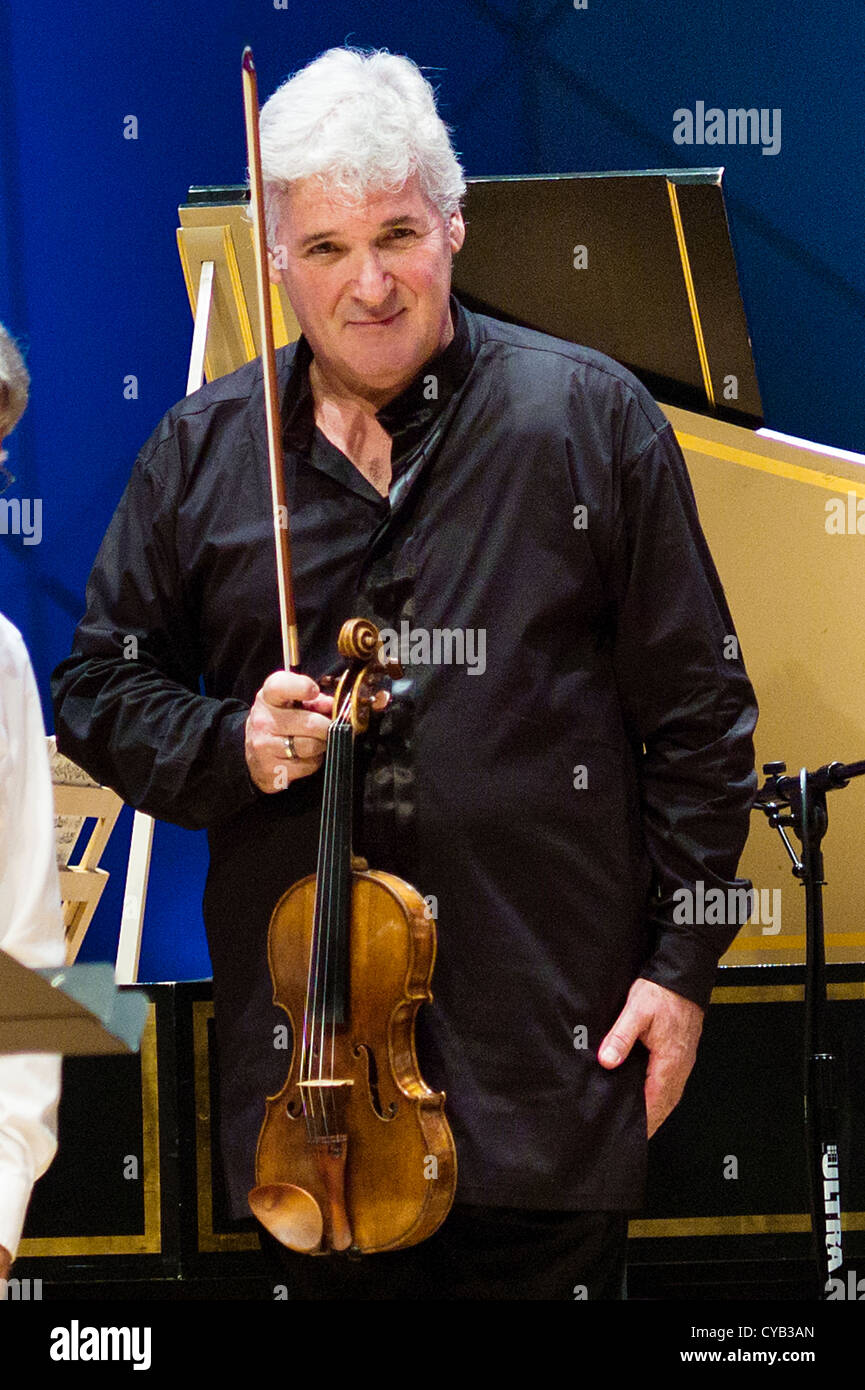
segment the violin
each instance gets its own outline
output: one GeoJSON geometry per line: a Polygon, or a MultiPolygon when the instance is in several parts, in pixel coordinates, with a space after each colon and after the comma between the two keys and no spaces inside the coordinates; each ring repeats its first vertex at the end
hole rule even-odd
{"type": "Polygon", "coordinates": [[[256,1155],[257,1186],[248,1197],[253,1213],[286,1247],[309,1253],[349,1249],[366,1253],[397,1249],[420,1242],[435,1231],[450,1210],[456,1183],[456,1156],[442,1095],[428,1088],[419,1073],[412,1034],[419,1005],[431,999],[430,984],[436,949],[435,922],[418,891],[393,874],[369,870],[366,861],[352,854],[353,759],[355,736],[366,731],[371,711],[384,709],[389,697],[379,681],[400,672],[377,661],[378,631],[370,621],[355,618],[342,626],[338,648],[349,663],[336,688],[333,719],[327,740],[317,873],[298,882],[279,900],[269,926],[269,957],[275,1000],[289,1016],[296,1043],[283,1090],[269,1099],[256,1155]]]}
{"type": "MultiPolygon", "coordinates": [[[[430,1089],[420,1076],[414,1042],[415,1017],[422,1003],[431,1001],[430,983],[436,951],[435,921],[418,891],[393,874],[372,870],[352,850],[354,743],[390,699],[385,679],[402,673],[397,663],[379,661],[380,636],[373,622],[356,617],[343,625],[337,646],[347,665],[335,686],[333,715],[326,746],[317,872],[292,886],[277,903],[269,925],[268,950],[275,1002],[287,1012],[295,1042],[287,1079],[277,1096],[268,1097],[256,1155],[256,1186],[249,1194],[250,1209],[271,1234],[290,1249],[310,1254],[344,1251],[371,1253],[408,1247],[429,1237],[446,1217],[454,1199],[457,1169],[455,1145],[444,1111],[445,1096],[430,1089]]],[[[299,670],[278,398],[265,238],[258,122],[257,79],[250,49],[243,54],[243,90],[249,164],[283,656],[286,670],[299,670]]]]}

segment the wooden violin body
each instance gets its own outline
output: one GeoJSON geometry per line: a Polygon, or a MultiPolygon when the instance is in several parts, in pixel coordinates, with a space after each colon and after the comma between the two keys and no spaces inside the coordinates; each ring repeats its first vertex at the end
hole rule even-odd
{"type": "MultiPolygon", "coordinates": [[[[353,721],[336,716],[328,738],[318,873],[299,881],[278,902],[269,927],[269,957],[275,1000],[290,1018],[295,1043],[287,1080],[278,1095],[268,1098],[256,1156],[256,1187],[248,1198],[255,1216],[287,1247],[311,1254],[350,1249],[368,1253],[397,1249],[423,1241],[442,1223],[452,1203],[456,1184],[456,1153],[444,1109],[445,1095],[430,1090],[420,1075],[414,1045],[414,1022],[421,1003],[431,1000],[430,983],[436,951],[435,921],[416,889],[390,873],[372,871],[351,853],[350,832],[353,721]]],[[[348,671],[337,688],[334,710],[354,708],[361,724],[368,715],[374,685],[370,670],[384,670],[365,654],[361,673],[348,671]]],[[[368,647],[371,625],[357,619],[342,628],[340,651],[349,642],[348,629],[368,647]]]]}
{"type": "Polygon", "coordinates": [[[291,1185],[312,1196],[316,1209],[296,1194],[271,1191],[270,1219],[281,1222],[283,1242],[296,1249],[355,1248],[368,1252],[395,1249],[422,1241],[438,1227],[452,1204],[456,1172],[453,1143],[444,1113],[444,1097],[429,1090],[420,1076],[414,1049],[414,1020],[419,1004],[431,998],[429,987],[435,953],[435,928],[418,893],[402,880],[382,872],[352,873],[349,1021],[336,1029],[333,1074],[313,1097],[316,1081],[300,1082],[300,1030],[295,1023],[303,1017],[311,939],[316,877],[304,878],[279,901],[270,928],[270,961],[277,999],[290,1015],[296,1039],[290,1072],[281,1093],[269,1100],[257,1151],[256,1172],[259,1188],[279,1187],[290,1173],[291,1185]],[[310,1136],[305,1110],[322,1131],[310,1136]]]}

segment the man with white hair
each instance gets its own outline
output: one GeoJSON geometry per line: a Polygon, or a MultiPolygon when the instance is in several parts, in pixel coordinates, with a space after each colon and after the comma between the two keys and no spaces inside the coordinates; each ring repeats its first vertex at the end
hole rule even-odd
{"type": "Polygon", "coordinates": [[[260,364],[252,363],[172,409],[145,446],[97,559],[73,653],[54,675],[59,746],[137,807],[209,831],[211,858],[204,908],[213,968],[226,1171],[235,1214],[243,1215],[264,1102],[285,1080],[265,951],[268,921],[280,893],[314,868],[329,699],[312,679],[332,667],[340,623],[361,614],[406,637],[405,677],[364,754],[363,820],[357,846],[375,867],[398,873],[437,900],[438,944],[433,1003],[418,1015],[417,1047],[426,1083],[445,1092],[460,1165],[455,1207],[438,1232],[418,1247],[357,1262],[281,1255],[299,1297],[621,1298],[628,1214],[643,1202],[647,1139],[677,1103],[692,1065],[716,966],[738,924],[680,926],[673,894],[689,885],[733,886],[753,792],[754,697],[740,658],[729,654],[733,624],[701,530],[685,466],[668,422],[637,380],[599,353],[469,312],[451,294],[451,263],[466,235],[459,204],[466,186],[429,86],[407,58],[332,49],[290,80],[265,104],[260,121],[272,277],[282,277],[304,336],[277,356],[302,672],[281,671],[260,364]],[[431,633],[460,632],[463,646],[436,657],[431,633]],[[484,644],[484,666],[453,657],[484,644]],[[123,641],[134,634],[139,655],[126,661],[123,641]]]}
{"type": "MultiPolygon", "coordinates": [[[[63,963],[64,941],[55,853],[52,790],[40,704],[32,667],[19,631],[0,613],[0,948],[28,967],[46,967],[63,963]]],[[[56,1116],[60,1086],[60,1056],[44,1054],[0,1055],[0,1298],[19,1243],[33,1184],[47,1169],[57,1149],[56,1116]]],[[[0,324],[0,445],[17,423],[27,404],[29,377],[19,352],[8,332],[0,324]]],[[[0,468],[6,456],[0,448],[0,468]]]]}

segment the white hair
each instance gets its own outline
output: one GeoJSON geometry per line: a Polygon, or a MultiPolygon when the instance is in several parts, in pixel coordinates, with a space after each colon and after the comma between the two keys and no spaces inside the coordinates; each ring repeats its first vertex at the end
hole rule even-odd
{"type": "Polygon", "coordinates": [[[16,344],[5,328],[0,323],[0,439],[9,434],[18,422],[27,405],[30,381],[28,372],[16,344]]]}
{"type": "Polygon", "coordinates": [[[398,190],[417,171],[423,193],[446,220],[458,209],[466,188],[463,171],[449,140],[449,129],[437,113],[433,88],[410,59],[384,52],[335,47],[319,57],[281,85],[262,107],[260,122],[263,191],[268,245],[274,246],[278,227],[279,198],[294,181],[316,176],[324,187],[350,201],[361,200],[367,192],[398,190]]]}

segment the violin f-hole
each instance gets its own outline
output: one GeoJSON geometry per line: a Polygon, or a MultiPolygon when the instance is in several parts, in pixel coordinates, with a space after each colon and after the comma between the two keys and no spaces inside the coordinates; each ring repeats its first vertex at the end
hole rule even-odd
{"type": "Polygon", "coordinates": [[[371,1105],[378,1117],[384,1120],[391,1120],[395,1118],[398,1112],[398,1105],[396,1101],[392,1101],[386,1109],[382,1104],[379,1091],[379,1075],[374,1050],[366,1044],[360,1043],[355,1046],[354,1051],[355,1056],[365,1058],[367,1065],[367,1084],[371,1105]]]}

